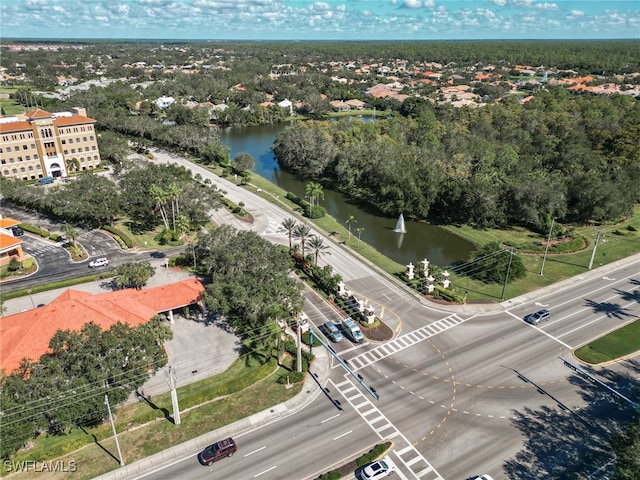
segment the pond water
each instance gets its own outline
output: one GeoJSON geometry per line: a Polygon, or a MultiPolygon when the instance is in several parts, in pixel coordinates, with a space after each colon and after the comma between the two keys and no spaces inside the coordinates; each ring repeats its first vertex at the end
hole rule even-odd
{"type": "MultiPolygon", "coordinates": [[[[363,228],[360,234],[361,240],[372,246],[388,257],[401,264],[405,265],[411,262],[416,265],[425,258],[437,265],[445,267],[454,263],[467,260],[473,250],[472,244],[444,229],[421,222],[405,220],[406,234],[394,232],[398,218],[390,218],[376,215],[347,201],[341,193],[324,189],[325,198],[319,202],[333,218],[343,223],[352,216],[356,218],[358,224],[352,226],[352,234],[357,236],[355,228],[363,228]]],[[[256,162],[256,173],[282,188],[304,198],[305,192],[305,183],[298,180],[292,175],[281,170],[271,150],[276,135],[287,127],[289,123],[254,127],[228,129],[222,132],[221,141],[230,148],[231,159],[238,153],[243,152],[251,154],[256,162]]]]}

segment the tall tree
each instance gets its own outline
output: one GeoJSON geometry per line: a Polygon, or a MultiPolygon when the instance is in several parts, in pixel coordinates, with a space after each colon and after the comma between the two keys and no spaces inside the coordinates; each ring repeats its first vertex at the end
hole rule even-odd
{"type": "Polygon", "coordinates": [[[289,242],[289,250],[293,249],[292,248],[292,239],[297,223],[294,218],[288,217],[286,218],[285,218],[281,224],[287,233],[289,242]]]}
{"type": "Polygon", "coordinates": [[[310,202],[313,207],[314,204],[319,206],[319,199],[324,199],[324,193],[322,185],[316,182],[308,182],[305,187],[305,192],[306,196],[310,198],[310,202]]]}
{"type": "Polygon", "coordinates": [[[307,245],[313,253],[314,257],[314,265],[317,266],[319,257],[320,254],[331,253],[328,252],[329,246],[325,245],[322,237],[316,235],[312,235],[307,241],[307,245]]]}
{"type": "Polygon", "coordinates": [[[115,270],[115,275],[114,282],[117,288],[134,288],[139,291],[155,273],[155,269],[149,262],[145,261],[146,262],[128,262],[118,266],[115,270]]]}
{"type": "Polygon", "coordinates": [[[351,227],[357,225],[358,222],[354,215],[350,215],[345,221],[348,227],[349,241],[351,237],[351,227]]]}
{"type": "Polygon", "coordinates": [[[299,239],[300,243],[301,253],[303,262],[305,258],[305,249],[306,243],[311,231],[311,227],[309,225],[302,223],[297,224],[293,232],[295,238],[299,239]]]}

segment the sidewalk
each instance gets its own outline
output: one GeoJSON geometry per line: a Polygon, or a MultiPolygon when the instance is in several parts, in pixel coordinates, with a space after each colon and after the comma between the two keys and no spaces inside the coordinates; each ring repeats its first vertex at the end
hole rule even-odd
{"type": "Polygon", "coordinates": [[[321,389],[312,374],[317,375],[320,382],[328,377],[330,370],[330,358],[325,349],[316,347],[314,351],[315,359],[305,379],[302,391],[292,399],[261,412],[167,449],[150,456],[97,477],[94,479],[107,480],[116,480],[133,479],[151,473],[182,459],[195,455],[209,445],[219,440],[240,435],[262,426],[272,423],[289,416],[304,408],[320,395],[321,389]]]}

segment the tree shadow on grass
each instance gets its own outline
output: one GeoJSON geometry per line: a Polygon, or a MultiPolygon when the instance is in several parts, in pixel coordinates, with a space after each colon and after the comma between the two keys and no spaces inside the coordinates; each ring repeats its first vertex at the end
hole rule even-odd
{"type": "Polygon", "coordinates": [[[138,399],[147,403],[152,409],[156,410],[160,410],[163,414],[166,420],[170,421],[171,423],[175,423],[174,419],[169,413],[168,409],[164,407],[160,408],[151,400],[151,395],[147,396],[142,392],[136,390],[135,394],[138,399]]]}

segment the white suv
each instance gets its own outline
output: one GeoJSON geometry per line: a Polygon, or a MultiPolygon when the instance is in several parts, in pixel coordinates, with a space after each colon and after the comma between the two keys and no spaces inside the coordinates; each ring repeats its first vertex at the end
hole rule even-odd
{"type": "Polygon", "coordinates": [[[89,263],[89,267],[92,268],[106,266],[110,263],[106,257],[102,257],[94,260],[89,263]]]}

